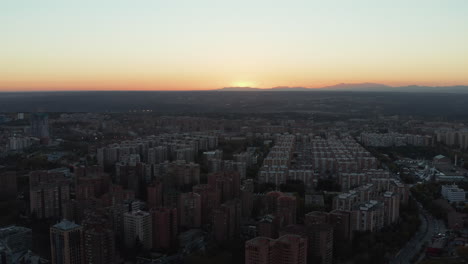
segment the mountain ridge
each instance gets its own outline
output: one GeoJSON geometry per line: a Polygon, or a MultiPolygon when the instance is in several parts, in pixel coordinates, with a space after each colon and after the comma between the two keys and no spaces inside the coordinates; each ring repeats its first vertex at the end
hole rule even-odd
{"type": "Polygon", "coordinates": [[[246,87],[225,87],[213,90],[216,91],[224,92],[230,91],[299,91],[355,91],[378,92],[438,92],[461,93],[468,93],[468,85],[439,86],[421,86],[417,85],[397,86],[392,86],[376,83],[364,82],[366,83],[340,83],[335,85],[318,87],[298,87],[280,86],[268,88],[246,87]]]}

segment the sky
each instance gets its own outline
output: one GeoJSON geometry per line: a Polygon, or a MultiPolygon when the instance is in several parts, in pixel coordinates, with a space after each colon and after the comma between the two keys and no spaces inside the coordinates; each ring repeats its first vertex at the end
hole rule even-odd
{"type": "Polygon", "coordinates": [[[439,86],[468,84],[468,0],[282,0],[164,0],[0,0],[0,91],[53,90],[194,90],[238,86],[263,87],[290,86],[317,87],[342,83],[373,82],[396,86],[409,85],[424,85],[439,86]]]}

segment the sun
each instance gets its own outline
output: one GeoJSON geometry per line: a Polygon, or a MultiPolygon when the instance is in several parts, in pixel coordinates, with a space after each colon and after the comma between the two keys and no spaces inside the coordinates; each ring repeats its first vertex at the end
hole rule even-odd
{"type": "Polygon", "coordinates": [[[244,81],[241,81],[237,82],[233,82],[232,85],[234,87],[255,87],[255,84],[252,82],[244,81]]]}

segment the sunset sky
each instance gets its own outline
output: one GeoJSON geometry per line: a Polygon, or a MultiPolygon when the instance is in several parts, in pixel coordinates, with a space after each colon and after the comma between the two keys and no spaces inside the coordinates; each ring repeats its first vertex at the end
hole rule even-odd
{"type": "Polygon", "coordinates": [[[269,1],[257,0],[137,0],[5,0],[0,2],[0,91],[40,90],[174,90],[213,89],[229,86],[271,87],[278,86],[295,86],[316,87],[341,83],[375,82],[391,85],[468,85],[468,0],[305,0],[269,1]]]}

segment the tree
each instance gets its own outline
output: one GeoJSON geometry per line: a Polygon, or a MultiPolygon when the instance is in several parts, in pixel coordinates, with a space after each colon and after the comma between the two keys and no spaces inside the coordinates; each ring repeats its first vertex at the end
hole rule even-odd
{"type": "Polygon", "coordinates": [[[302,180],[287,180],[286,183],[281,184],[280,186],[280,190],[283,192],[290,192],[297,193],[300,197],[304,197],[305,193],[305,186],[302,180]]]}
{"type": "Polygon", "coordinates": [[[254,186],[255,188],[254,192],[255,191],[257,193],[262,193],[275,190],[276,189],[276,185],[273,183],[259,183],[254,186]]]}
{"type": "Polygon", "coordinates": [[[328,179],[319,179],[317,185],[316,190],[321,191],[332,191],[330,192],[337,191],[341,191],[341,187],[335,180],[331,178],[326,178],[328,179]]]}

